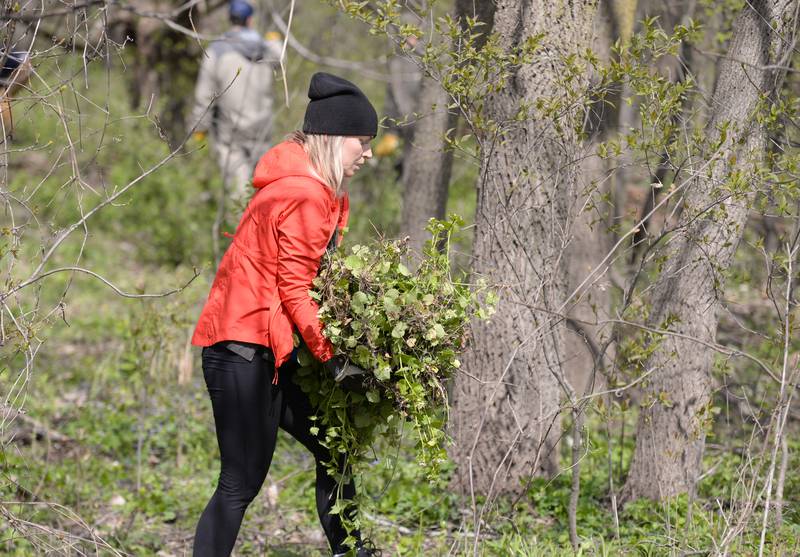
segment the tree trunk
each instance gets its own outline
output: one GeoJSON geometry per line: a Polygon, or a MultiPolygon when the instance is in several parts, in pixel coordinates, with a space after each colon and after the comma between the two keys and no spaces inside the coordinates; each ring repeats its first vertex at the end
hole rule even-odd
{"type": "MultiPolygon", "coordinates": [[[[711,144],[720,139],[720,127],[730,125],[719,149],[707,156],[717,161],[698,173],[685,195],[681,226],[672,238],[664,269],[654,288],[652,308],[648,320],[649,326],[662,328],[668,321],[670,330],[703,342],[715,342],[721,293],[725,283],[725,272],[730,263],[743,232],[755,188],[751,185],[734,190],[729,186],[732,172],[753,176],[765,147],[765,132],[752,118],[762,94],[776,93],[784,72],[767,69],[769,65],[786,65],[783,55],[790,48],[785,39],[797,25],[795,0],[752,0],[737,17],[728,56],[721,63],[719,77],[712,100],[713,113],[705,132],[711,144]]],[[[640,411],[635,452],[622,496],[625,501],[638,498],[663,499],[693,490],[701,466],[706,428],[710,420],[713,352],[698,342],[674,336],[664,336],[646,363],[645,369],[653,373],[640,411]]]]}
{"type": "Polygon", "coordinates": [[[431,236],[424,230],[430,218],[443,219],[445,215],[453,157],[452,151],[446,148],[445,138],[446,132],[455,126],[457,119],[455,113],[448,111],[448,96],[438,81],[425,76],[421,83],[416,112],[420,117],[415,124],[411,144],[404,159],[402,180],[404,185],[402,220],[402,234],[409,237],[412,253],[421,254],[425,241],[431,236]]]}
{"type": "Polygon", "coordinates": [[[494,31],[499,34],[501,48],[509,49],[535,34],[545,34],[532,63],[519,66],[502,91],[492,95],[486,102],[486,117],[507,125],[502,137],[484,138],[476,212],[473,272],[502,285],[497,313],[491,322],[475,322],[472,344],[464,359],[466,373],[458,376],[454,397],[455,458],[459,468],[457,480],[464,491],[484,494],[517,493],[524,488],[523,479],[535,473],[553,474],[557,469],[556,440],[558,431],[560,390],[558,381],[563,381],[563,322],[549,312],[532,309],[557,310],[566,298],[567,282],[564,258],[568,209],[574,197],[578,169],[575,162],[580,143],[576,131],[582,115],[577,103],[570,103],[567,95],[584,93],[588,80],[573,83],[568,91],[559,81],[565,74],[564,58],[589,47],[595,1],[589,0],[568,3],[525,0],[498,0],[494,17],[494,31]],[[557,126],[549,115],[533,114],[520,121],[514,121],[521,102],[535,104],[538,99],[562,99],[568,107],[561,112],[557,126]]]}
{"type": "MultiPolygon", "coordinates": [[[[446,148],[445,136],[449,130],[456,127],[458,119],[456,112],[447,110],[451,100],[438,81],[425,76],[421,81],[415,108],[418,120],[403,136],[405,144],[402,178],[404,190],[401,231],[403,236],[408,236],[412,253],[420,254],[429,235],[425,229],[430,218],[441,219],[445,217],[453,159],[453,152],[446,148]]],[[[487,24],[480,31],[487,32],[493,16],[493,5],[489,3],[474,4],[471,0],[455,0],[455,16],[460,19],[467,16],[474,17],[487,24]]],[[[394,96],[398,99],[411,97],[400,92],[394,96]]],[[[402,83],[394,86],[394,90],[402,90],[402,83]]],[[[399,110],[403,111],[403,103],[397,102],[399,110]]],[[[483,39],[478,39],[479,45],[483,39]]]]}

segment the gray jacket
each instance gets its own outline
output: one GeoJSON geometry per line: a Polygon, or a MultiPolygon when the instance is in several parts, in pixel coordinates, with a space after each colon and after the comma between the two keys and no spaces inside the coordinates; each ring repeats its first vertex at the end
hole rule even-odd
{"type": "Polygon", "coordinates": [[[199,131],[209,130],[217,141],[228,143],[264,143],[269,140],[273,116],[272,92],[273,70],[279,64],[281,41],[266,41],[254,30],[246,28],[234,28],[212,42],[201,65],[195,92],[195,101],[189,124],[199,131]],[[214,101],[215,95],[222,95],[214,101]]]}

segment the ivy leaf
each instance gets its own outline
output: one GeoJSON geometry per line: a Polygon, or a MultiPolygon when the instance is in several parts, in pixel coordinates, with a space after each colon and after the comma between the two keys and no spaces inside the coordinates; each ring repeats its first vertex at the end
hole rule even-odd
{"type": "Polygon", "coordinates": [[[365,293],[361,291],[357,291],[353,296],[351,300],[351,307],[356,314],[362,314],[365,312],[366,306],[369,300],[369,296],[365,293]]]}
{"type": "Polygon", "coordinates": [[[355,273],[360,271],[365,267],[365,263],[363,259],[357,255],[349,255],[345,260],[344,264],[347,269],[355,273]]]}
{"type": "Polygon", "coordinates": [[[359,428],[363,428],[371,425],[373,421],[370,414],[367,410],[360,406],[356,411],[353,417],[355,426],[359,428]]]}
{"type": "Polygon", "coordinates": [[[369,349],[363,345],[358,345],[355,350],[355,356],[354,360],[356,364],[362,367],[368,367],[368,364],[371,358],[371,354],[369,349]]]}
{"type": "Polygon", "coordinates": [[[391,333],[392,337],[398,339],[403,338],[405,334],[407,329],[407,325],[403,322],[398,322],[394,327],[391,333]]]}
{"type": "Polygon", "coordinates": [[[376,378],[380,381],[388,381],[391,376],[391,367],[385,364],[380,366],[379,366],[374,370],[374,374],[376,378]]]}
{"type": "Polygon", "coordinates": [[[387,314],[395,314],[399,313],[399,306],[395,303],[396,298],[384,297],[384,308],[387,314]]]}
{"type": "Polygon", "coordinates": [[[302,367],[307,367],[312,365],[316,360],[307,347],[304,346],[297,350],[297,356],[298,364],[302,367]]]}
{"type": "Polygon", "coordinates": [[[436,341],[444,338],[446,334],[442,325],[437,323],[430,329],[425,333],[425,338],[430,341],[436,341]]]}
{"type": "MultiPolygon", "coordinates": [[[[424,467],[429,478],[436,477],[446,454],[443,448],[448,438],[440,415],[446,402],[441,394],[460,364],[456,356],[464,349],[465,327],[485,306],[485,315],[490,314],[496,297],[484,280],[472,285],[462,275],[454,279],[448,254],[450,236],[460,228],[456,221],[431,221],[428,228],[433,237],[425,249],[423,263],[412,271],[402,263],[409,249],[401,242],[380,239],[369,246],[354,246],[347,254],[340,250],[324,261],[314,285],[320,300],[318,316],[336,352],[344,354],[356,365],[368,371],[363,394],[346,391],[319,372],[307,350],[300,358],[312,365],[297,371],[297,381],[319,414],[317,433],[333,455],[347,454],[352,456],[353,474],[364,469],[377,435],[386,436],[391,443],[399,438],[402,424],[410,424],[416,441],[416,459],[424,467]]],[[[335,461],[328,465],[338,471],[335,461]]]]}

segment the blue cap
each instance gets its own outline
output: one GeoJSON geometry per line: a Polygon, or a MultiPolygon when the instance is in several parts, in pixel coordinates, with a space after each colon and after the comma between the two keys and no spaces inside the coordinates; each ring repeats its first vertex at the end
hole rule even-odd
{"type": "Polygon", "coordinates": [[[229,4],[229,14],[231,18],[243,20],[253,15],[254,9],[249,3],[244,0],[231,0],[229,4]]]}

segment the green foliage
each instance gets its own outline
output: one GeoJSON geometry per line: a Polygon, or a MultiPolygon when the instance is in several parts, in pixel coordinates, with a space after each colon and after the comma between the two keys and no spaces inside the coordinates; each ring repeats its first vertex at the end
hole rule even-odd
{"type": "MultiPolygon", "coordinates": [[[[113,233],[134,245],[140,260],[146,263],[179,265],[184,264],[200,265],[210,257],[212,242],[212,224],[216,216],[217,190],[220,180],[213,155],[207,147],[199,151],[180,157],[163,167],[121,199],[117,210],[103,213],[98,221],[99,232],[113,233]]],[[[109,165],[111,182],[118,186],[125,184],[151,165],[168,154],[168,147],[165,143],[143,142],[140,149],[123,151],[115,154],[115,161],[109,165]]],[[[147,127],[142,121],[127,132],[129,138],[145,132],[147,127]]]]}
{"type": "Polygon", "coordinates": [[[708,21],[719,20],[717,27],[714,31],[711,40],[712,45],[717,48],[724,48],[732,36],[733,32],[733,25],[736,15],[748,4],[743,0],[700,0],[699,5],[702,9],[704,19],[708,21]]]}
{"type": "MultiPolygon", "coordinates": [[[[369,33],[386,35],[406,54],[415,59],[425,73],[438,81],[452,100],[450,108],[459,110],[469,127],[469,133],[461,137],[448,137],[450,148],[460,148],[469,136],[494,137],[504,134],[509,127],[532,116],[530,103],[525,101],[498,120],[488,116],[487,109],[492,97],[507,90],[509,82],[521,66],[531,64],[540,49],[544,33],[527,36],[517,44],[507,45],[499,35],[486,28],[486,23],[472,17],[457,19],[447,12],[437,13],[437,8],[443,6],[442,2],[431,2],[426,13],[418,21],[427,21],[430,16],[431,29],[405,22],[401,14],[412,8],[396,0],[384,0],[374,3],[361,2],[357,0],[337,1],[327,0],[350,16],[369,25],[369,33]],[[423,37],[426,42],[422,55],[418,56],[407,47],[407,38],[412,37],[423,37]]],[[[549,109],[553,114],[566,103],[550,99],[549,109]]],[[[567,82],[574,76],[565,71],[564,78],[567,82]]],[[[465,150],[472,157],[478,154],[473,150],[465,150]]],[[[544,106],[540,101],[539,108],[544,106]]]]}
{"type": "MultiPolygon", "coordinates": [[[[681,81],[676,82],[672,76],[663,74],[655,64],[667,58],[676,55],[684,42],[691,41],[698,36],[699,28],[697,22],[676,26],[671,34],[659,27],[655,18],[647,18],[642,23],[644,29],[625,42],[617,41],[612,49],[614,55],[606,64],[590,53],[584,55],[598,77],[598,82],[592,87],[596,97],[592,103],[599,106],[612,100],[622,84],[627,85],[632,96],[617,99],[619,103],[636,104],[641,123],[636,129],[624,129],[621,133],[598,145],[597,153],[601,158],[618,157],[625,153],[634,157],[643,157],[645,163],[652,167],[657,166],[659,162],[650,158],[660,154],[664,160],[682,160],[687,149],[677,131],[687,123],[682,117],[688,97],[694,93],[695,85],[691,74],[681,81]]],[[[704,138],[699,136],[695,138],[701,144],[704,138]]]]}
{"type": "Polygon", "coordinates": [[[326,377],[310,354],[301,353],[297,380],[318,410],[316,418],[325,429],[323,444],[337,457],[329,465],[330,472],[338,478],[342,472],[341,455],[346,455],[348,465],[357,475],[369,461],[376,437],[400,438],[404,423],[409,423],[415,442],[415,458],[429,480],[438,480],[441,465],[445,462],[447,438],[444,429],[447,410],[447,383],[460,366],[457,356],[464,349],[470,320],[488,318],[492,311],[494,296],[482,283],[474,289],[451,276],[449,249],[451,238],[461,221],[453,216],[449,222],[431,220],[428,230],[432,233],[417,271],[411,272],[403,261],[408,251],[401,242],[384,240],[371,245],[353,245],[349,255],[340,249],[325,261],[311,295],[320,302],[319,315],[325,327],[324,331],[338,352],[346,355],[350,361],[369,372],[363,380],[363,393],[344,390],[326,377]]]}
{"type": "MultiPolygon", "coordinates": [[[[24,101],[15,109],[26,116],[17,129],[16,143],[28,146],[33,153],[27,164],[32,167],[10,175],[9,190],[21,199],[27,198],[33,217],[52,231],[59,231],[72,224],[108,197],[143,174],[148,174],[113,204],[97,212],[86,224],[95,236],[115,236],[123,247],[123,253],[134,253],[141,263],[176,265],[183,263],[199,265],[211,256],[211,226],[216,215],[217,186],[221,181],[214,157],[208,148],[178,154],[154,172],[147,172],[171,153],[170,147],[160,135],[161,131],[155,118],[146,115],[130,116],[129,96],[124,79],[107,80],[107,68],[91,64],[87,68],[87,88],[71,82],[82,94],[72,102],[65,100],[58,110],[48,110],[40,104],[24,101]],[[75,167],[63,147],[75,141],[75,167]],[[51,169],[43,177],[34,173],[43,162],[51,169]]],[[[75,78],[82,65],[81,57],[68,57],[61,60],[42,63],[37,72],[68,81],[75,78]]],[[[22,245],[34,248],[40,239],[30,227],[22,227],[22,245]]]]}
{"type": "MultiPolygon", "coordinates": [[[[402,261],[408,252],[400,241],[379,241],[372,246],[354,245],[349,256],[340,250],[326,260],[311,295],[320,301],[319,315],[325,326],[325,333],[339,352],[347,355],[353,363],[372,373],[363,380],[364,394],[333,389],[333,384],[324,378],[319,385],[303,384],[319,404],[331,409],[351,406],[350,412],[333,411],[320,417],[330,436],[338,442],[335,452],[346,452],[357,460],[366,454],[378,430],[394,431],[402,420],[410,423],[417,437],[417,458],[432,480],[445,458],[443,423],[447,403],[446,384],[460,364],[457,354],[464,349],[470,319],[486,319],[492,312],[494,296],[482,283],[472,290],[468,284],[454,280],[451,275],[449,252],[451,237],[461,220],[454,217],[448,222],[432,221],[428,228],[432,235],[417,271],[412,273],[402,261]],[[337,429],[345,426],[344,417],[354,426],[352,439],[337,429]],[[353,440],[356,445],[344,445],[353,440]]],[[[311,366],[307,366],[301,376],[309,378],[320,374],[311,366]]]]}

